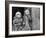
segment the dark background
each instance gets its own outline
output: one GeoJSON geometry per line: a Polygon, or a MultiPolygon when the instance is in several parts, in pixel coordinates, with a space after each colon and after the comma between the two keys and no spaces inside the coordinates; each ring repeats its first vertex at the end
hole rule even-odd
{"type": "Polygon", "coordinates": [[[18,11],[22,12],[21,13],[23,17],[24,11],[24,7],[12,7],[12,17],[14,17],[16,12],[18,11]]]}

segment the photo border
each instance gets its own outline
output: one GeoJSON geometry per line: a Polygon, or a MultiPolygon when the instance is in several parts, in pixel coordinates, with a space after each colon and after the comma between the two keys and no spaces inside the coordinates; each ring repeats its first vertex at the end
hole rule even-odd
{"type": "Polygon", "coordinates": [[[34,36],[45,35],[45,3],[39,2],[24,2],[20,1],[22,2],[18,1],[5,1],[5,37],[18,37],[29,36],[34,36]],[[9,31],[9,25],[8,27],[9,23],[8,24],[9,20],[9,5],[10,3],[14,4],[18,3],[25,4],[30,4],[39,5],[43,5],[43,33],[32,34],[28,34],[16,35],[8,35],[9,33],[8,29],[9,31]]]}

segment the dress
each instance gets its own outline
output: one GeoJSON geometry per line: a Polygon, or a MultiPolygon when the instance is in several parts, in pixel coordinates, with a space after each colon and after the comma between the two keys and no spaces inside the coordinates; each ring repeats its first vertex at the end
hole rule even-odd
{"type": "Polygon", "coordinates": [[[13,26],[14,30],[13,28],[14,31],[19,31],[20,29],[19,28],[21,27],[22,23],[22,18],[14,18],[13,23],[14,28],[13,26]]]}
{"type": "Polygon", "coordinates": [[[24,20],[25,26],[23,29],[24,31],[27,30],[25,31],[30,30],[29,21],[28,17],[26,16],[24,16],[24,20]]]}

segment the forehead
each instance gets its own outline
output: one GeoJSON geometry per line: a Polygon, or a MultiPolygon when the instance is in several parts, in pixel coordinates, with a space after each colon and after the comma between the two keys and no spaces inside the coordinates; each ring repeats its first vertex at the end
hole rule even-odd
{"type": "Polygon", "coordinates": [[[21,13],[20,12],[16,12],[16,15],[21,15],[21,13]]]}
{"type": "Polygon", "coordinates": [[[27,9],[23,12],[29,12],[29,9],[27,9]]]}

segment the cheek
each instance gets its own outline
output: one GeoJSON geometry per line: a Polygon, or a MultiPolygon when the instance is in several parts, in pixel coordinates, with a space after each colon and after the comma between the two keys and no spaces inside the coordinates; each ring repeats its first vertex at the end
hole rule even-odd
{"type": "Polygon", "coordinates": [[[26,12],[26,14],[29,14],[29,12],[26,12]]]}
{"type": "Polygon", "coordinates": [[[21,17],[21,15],[17,15],[17,17],[21,17]]]}

